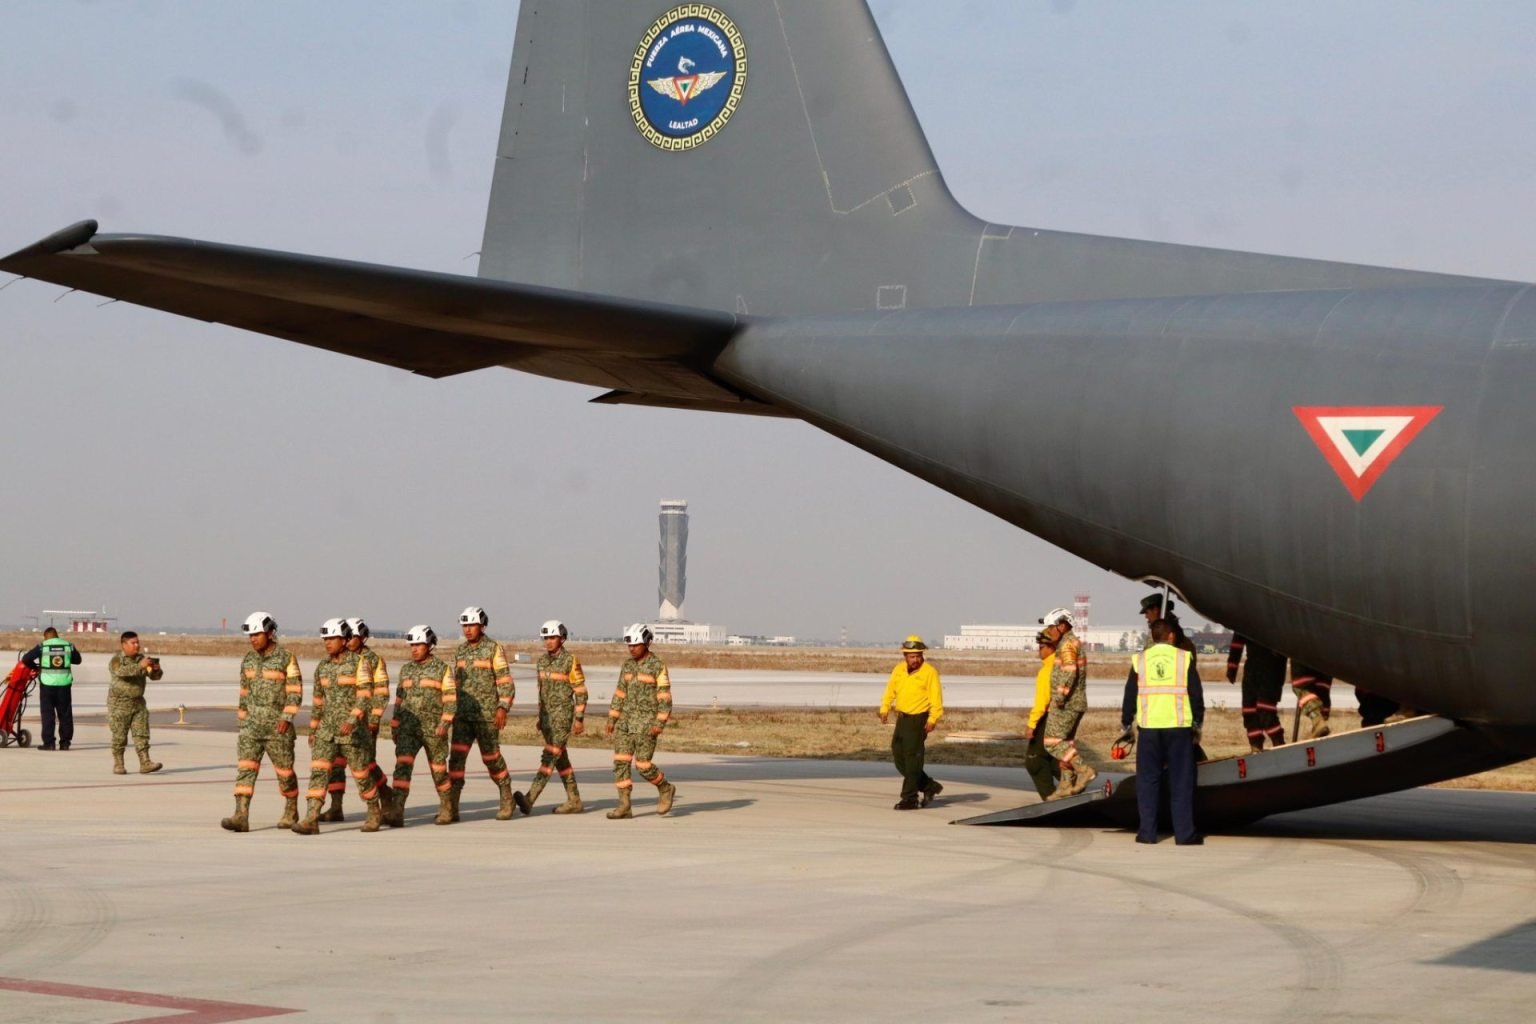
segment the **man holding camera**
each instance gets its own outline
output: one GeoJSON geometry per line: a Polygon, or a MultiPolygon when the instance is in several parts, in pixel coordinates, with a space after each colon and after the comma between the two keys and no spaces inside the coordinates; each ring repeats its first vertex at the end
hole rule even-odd
{"type": "Polygon", "coordinates": [[[114,774],[127,774],[124,761],[127,738],[131,731],[140,766],[140,773],[147,774],[159,771],[164,765],[149,758],[149,717],[144,693],[147,681],[159,681],[164,675],[158,660],[143,652],[139,635],[130,629],[120,635],[121,652],[109,660],[110,683],[107,698],[107,705],[114,774]]]}

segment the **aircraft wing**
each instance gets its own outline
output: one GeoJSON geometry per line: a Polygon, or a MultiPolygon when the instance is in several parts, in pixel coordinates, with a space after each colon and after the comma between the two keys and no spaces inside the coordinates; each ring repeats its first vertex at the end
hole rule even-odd
{"type": "Polygon", "coordinates": [[[726,314],[489,280],[168,237],[98,234],[95,221],[80,222],[0,260],[2,271],[207,321],[221,323],[384,364],[434,378],[499,366],[608,389],[602,402],[772,413],[773,407],[745,397],[702,371],[742,325],[741,318],[726,314]]]}

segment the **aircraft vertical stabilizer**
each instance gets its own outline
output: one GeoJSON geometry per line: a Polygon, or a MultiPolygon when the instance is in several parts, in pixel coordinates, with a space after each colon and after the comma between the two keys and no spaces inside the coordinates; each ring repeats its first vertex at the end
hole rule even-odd
{"type": "Polygon", "coordinates": [[[756,315],[795,315],[1299,289],[1419,285],[1459,280],[1440,275],[986,224],[959,207],[947,188],[864,0],[720,0],[713,4],[678,4],[669,0],[523,0],[479,267],[482,278],[756,315]]]}

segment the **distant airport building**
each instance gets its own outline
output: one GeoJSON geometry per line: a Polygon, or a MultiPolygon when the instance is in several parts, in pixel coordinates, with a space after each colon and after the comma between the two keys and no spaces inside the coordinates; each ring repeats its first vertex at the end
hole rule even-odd
{"type": "Polygon", "coordinates": [[[778,636],[742,635],[732,634],[727,637],[727,644],[731,646],[794,646],[797,641],[795,636],[778,636]]]}
{"type": "Polygon", "coordinates": [[[659,619],[662,623],[683,621],[683,608],[686,590],[686,553],[688,534],[688,504],[686,500],[665,500],[660,503],[659,586],[659,619]]]}
{"type": "Polygon", "coordinates": [[[108,616],[104,609],[100,611],[43,610],[40,616],[46,619],[49,625],[57,626],[56,619],[62,619],[65,624],[61,628],[64,632],[75,633],[107,633],[112,631],[112,623],[116,620],[116,616],[108,616]]]}
{"type": "Polygon", "coordinates": [[[726,642],[727,635],[724,627],[709,624],[672,621],[652,623],[650,626],[657,644],[679,644],[688,645],[721,644],[726,642]]]}
{"type": "MultiPolygon", "coordinates": [[[[962,625],[959,635],[945,635],[943,647],[952,650],[1008,650],[1033,651],[1036,647],[1035,638],[1041,628],[1040,624],[1026,625],[1000,624],[979,624],[975,625],[962,625]]],[[[1090,651],[1135,651],[1143,645],[1145,630],[1144,624],[1091,627],[1075,630],[1090,651]]]]}

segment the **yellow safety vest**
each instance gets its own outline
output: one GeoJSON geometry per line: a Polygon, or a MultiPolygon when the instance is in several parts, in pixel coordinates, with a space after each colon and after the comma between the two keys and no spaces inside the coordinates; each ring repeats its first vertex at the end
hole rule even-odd
{"type": "Polygon", "coordinates": [[[1187,728],[1193,726],[1187,683],[1191,654],[1166,643],[1152,645],[1135,655],[1133,662],[1138,682],[1138,725],[1142,728],[1187,728]]]}

